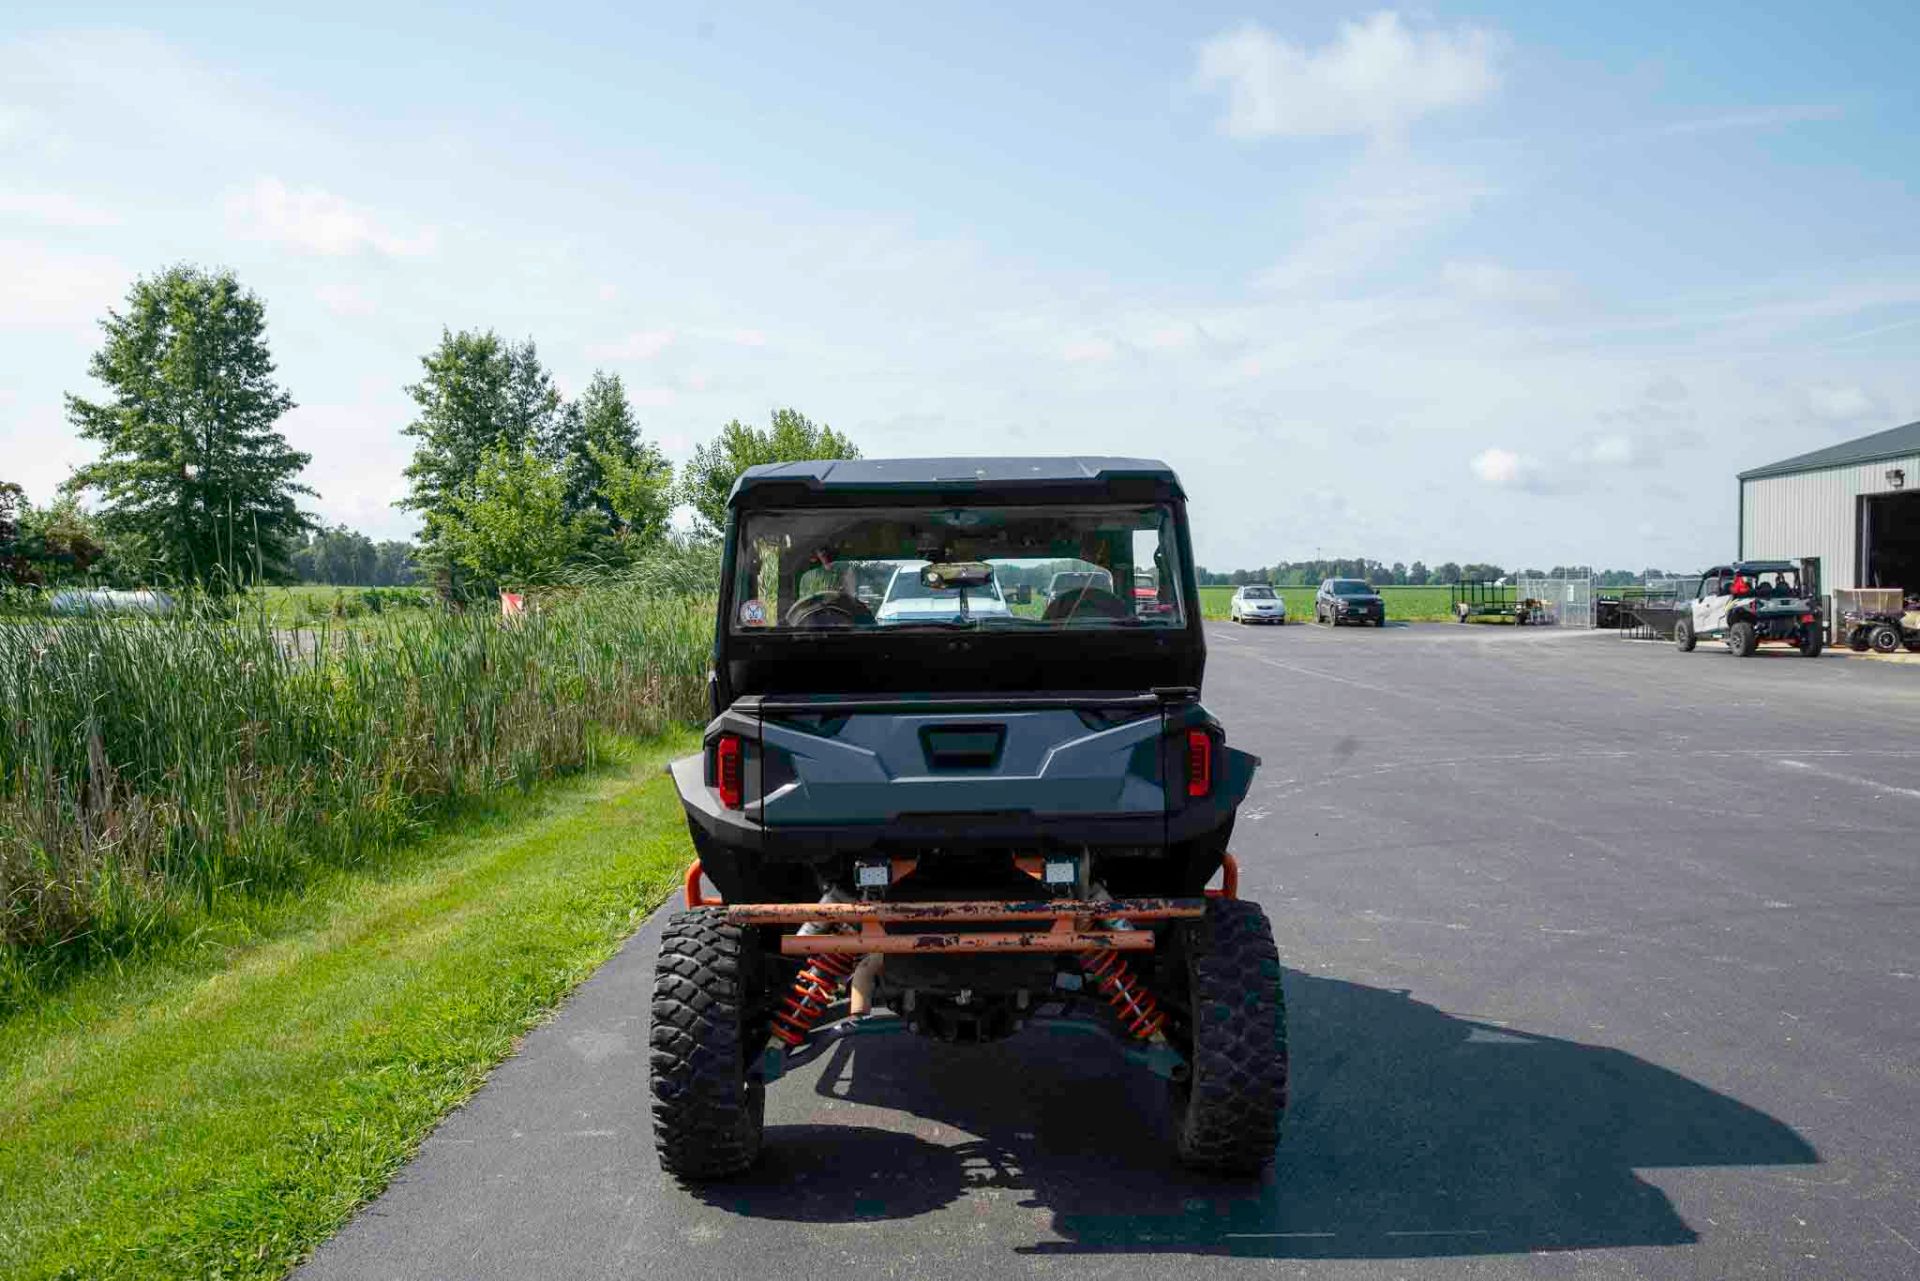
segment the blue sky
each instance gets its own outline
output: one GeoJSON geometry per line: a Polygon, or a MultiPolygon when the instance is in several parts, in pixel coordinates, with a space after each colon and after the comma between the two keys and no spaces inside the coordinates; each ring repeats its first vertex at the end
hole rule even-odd
{"type": "Polygon", "coordinates": [[[1912,92],[1913,6],[1584,5],[1453,8],[1023,6],[920,14],[882,5],[807,16],[785,6],[467,8],[336,4],[299,18],[239,7],[16,3],[0,19],[0,471],[42,501],[86,450],[63,421],[61,393],[83,391],[98,318],[135,276],[181,260],[232,267],[261,296],[322,516],[398,535],[407,384],[444,324],[533,337],[565,386],[578,389],[598,366],[623,375],[649,434],[678,459],[723,422],[791,404],[850,433],[869,454],[1075,452],[1159,455],[1188,482],[1200,559],[1220,567],[1324,555],[1685,567],[1730,553],[1736,470],[1920,417],[1920,96],[1912,92]]]}

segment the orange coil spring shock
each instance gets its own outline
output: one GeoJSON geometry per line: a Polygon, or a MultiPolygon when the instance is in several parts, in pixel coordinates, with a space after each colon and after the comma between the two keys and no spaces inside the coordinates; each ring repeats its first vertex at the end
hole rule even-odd
{"type": "Polygon", "coordinates": [[[810,957],[797,976],[781,1010],[773,1016],[771,1033],[791,1048],[803,1043],[814,1026],[832,1003],[838,987],[851,976],[861,957],[847,954],[822,954],[810,957]]]}
{"type": "Polygon", "coordinates": [[[1136,1038],[1145,1040],[1162,1029],[1168,1018],[1117,950],[1091,954],[1092,958],[1083,962],[1083,970],[1091,977],[1118,1013],[1122,1025],[1136,1038]]]}

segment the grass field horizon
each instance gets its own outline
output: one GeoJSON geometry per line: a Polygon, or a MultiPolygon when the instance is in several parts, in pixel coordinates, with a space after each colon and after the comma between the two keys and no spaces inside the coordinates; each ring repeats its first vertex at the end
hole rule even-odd
{"type": "MultiPolygon", "coordinates": [[[[1385,604],[1389,621],[1451,621],[1452,589],[1446,585],[1390,586],[1376,588],[1385,604]]],[[[1275,587],[1274,591],[1285,600],[1290,622],[1312,622],[1317,585],[1275,587]]],[[[1211,620],[1225,620],[1236,587],[1228,585],[1208,585],[1199,588],[1204,617],[1211,620]]]]}

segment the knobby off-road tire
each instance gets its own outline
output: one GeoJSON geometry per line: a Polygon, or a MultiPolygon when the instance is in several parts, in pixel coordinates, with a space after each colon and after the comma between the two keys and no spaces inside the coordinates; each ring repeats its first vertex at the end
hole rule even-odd
{"type": "Polygon", "coordinates": [[[1881,624],[1875,628],[1869,639],[1871,647],[1877,654],[1896,654],[1902,647],[1902,637],[1899,628],[1886,624],[1881,624]]]}
{"type": "Polygon", "coordinates": [[[1676,645],[1680,652],[1692,652],[1696,646],[1696,636],[1690,620],[1683,618],[1676,622],[1674,636],[1676,645]]]}
{"type": "Polygon", "coordinates": [[[1274,1155],[1286,1100],[1288,1062],[1280,965],[1269,921],[1257,903],[1213,898],[1201,920],[1181,923],[1176,944],[1183,960],[1192,1017],[1190,1078],[1172,1085],[1172,1107],[1177,1157],[1187,1167],[1218,1174],[1257,1175],[1274,1155]]]}
{"type": "Polygon", "coordinates": [[[767,973],[757,935],[750,929],[728,923],[721,909],[696,909],[673,914],[665,927],[655,971],[651,1013],[650,1070],[656,1148],[662,1169],[689,1182],[718,1179],[743,1172],[754,1164],[761,1151],[765,1085],[747,1075],[768,1040],[766,1022],[754,1012],[767,973]]]}
{"type": "Polygon", "coordinates": [[[1730,653],[1737,657],[1750,657],[1756,652],[1758,644],[1758,637],[1753,623],[1743,620],[1730,624],[1726,632],[1726,645],[1730,653]]]}
{"type": "Polygon", "coordinates": [[[1799,640],[1799,650],[1802,655],[1808,657],[1819,657],[1823,651],[1825,640],[1823,633],[1817,625],[1805,625],[1799,640]]]}

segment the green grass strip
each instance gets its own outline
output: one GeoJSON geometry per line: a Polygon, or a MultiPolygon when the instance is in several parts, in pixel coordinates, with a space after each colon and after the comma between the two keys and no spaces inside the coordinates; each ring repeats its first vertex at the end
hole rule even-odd
{"type": "Polygon", "coordinates": [[[471,817],[384,867],[332,876],[246,945],[157,956],[118,975],[99,975],[0,1025],[0,1276],[11,1278],[279,1277],[382,1189],[443,1114],[471,1095],[519,1037],[597,967],[674,888],[690,854],[678,803],[660,765],[693,742],[679,733],[635,749],[618,768],[540,789],[486,816],[471,817]]]}

